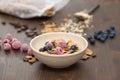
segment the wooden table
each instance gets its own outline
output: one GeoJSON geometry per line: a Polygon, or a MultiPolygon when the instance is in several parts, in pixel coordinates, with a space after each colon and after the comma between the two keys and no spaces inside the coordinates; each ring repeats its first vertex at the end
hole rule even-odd
{"type": "Polygon", "coordinates": [[[20,19],[15,17],[0,13],[0,21],[5,21],[6,23],[6,25],[4,27],[1,23],[0,26],[0,34],[2,38],[8,33],[10,33],[14,35],[14,37],[18,38],[22,43],[29,43],[31,39],[26,36],[24,32],[18,33],[16,31],[13,27],[8,24],[10,22],[18,22],[21,24],[26,24],[30,26],[28,27],[35,27],[39,29],[42,28],[39,24],[43,21],[51,21],[51,20],[56,22],[59,24],[67,14],[72,14],[78,11],[80,11],[84,9],[89,9],[95,5],[98,4],[100,4],[100,8],[94,14],[94,23],[93,21],[94,28],[90,29],[92,30],[87,31],[88,34],[92,34],[96,31],[101,30],[105,31],[109,26],[114,25],[116,29],[117,35],[114,39],[109,39],[104,43],[102,43],[98,41],[97,40],[95,46],[89,45],[89,48],[93,50],[97,55],[97,57],[93,59],[93,58],[88,59],[90,60],[84,61],[80,61],[74,65],[68,68],[62,69],[52,69],[48,67],[47,67],[39,62],[37,62],[32,65],[31,65],[28,63],[23,62],[23,60],[24,54],[18,51],[12,50],[9,52],[2,51],[4,50],[2,48],[0,51],[0,80],[120,80],[120,33],[120,16],[119,18],[120,12],[120,0],[75,0],[71,0],[71,1],[65,8],[60,11],[54,16],[52,18],[46,19],[39,19],[41,18],[26,20],[20,19]]]}

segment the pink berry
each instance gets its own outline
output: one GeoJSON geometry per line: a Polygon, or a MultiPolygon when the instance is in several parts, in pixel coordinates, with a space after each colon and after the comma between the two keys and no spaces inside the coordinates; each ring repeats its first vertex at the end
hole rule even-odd
{"type": "Polygon", "coordinates": [[[58,46],[62,48],[66,47],[67,45],[66,41],[62,39],[60,39],[59,41],[58,39],[57,46],[58,46]]]}
{"type": "Polygon", "coordinates": [[[2,40],[0,40],[0,48],[2,45],[2,40]]]}
{"type": "Polygon", "coordinates": [[[32,49],[30,47],[27,52],[27,54],[32,56],[33,54],[32,49]]]}
{"type": "Polygon", "coordinates": [[[24,43],[23,45],[22,43],[21,49],[22,51],[27,52],[29,48],[28,44],[24,43]]]}
{"type": "Polygon", "coordinates": [[[7,39],[11,41],[13,40],[11,39],[13,39],[11,34],[7,34],[6,36],[6,40],[7,39]]]}
{"type": "Polygon", "coordinates": [[[65,48],[67,45],[67,43],[65,42],[60,42],[56,45],[62,48],[65,48]]]}
{"type": "Polygon", "coordinates": [[[47,42],[46,45],[49,46],[53,47],[53,46],[52,42],[47,42]]]}
{"type": "Polygon", "coordinates": [[[56,47],[54,51],[54,54],[60,55],[64,53],[64,52],[61,47],[56,47]]]}
{"type": "Polygon", "coordinates": [[[14,41],[12,44],[12,48],[15,49],[20,49],[21,45],[21,42],[19,41],[14,41]]]}
{"type": "Polygon", "coordinates": [[[10,43],[11,44],[16,41],[19,41],[15,38],[14,37],[10,43]]]}
{"type": "Polygon", "coordinates": [[[8,43],[10,43],[10,40],[8,39],[4,39],[3,42],[3,44],[8,43]]]}
{"type": "Polygon", "coordinates": [[[7,51],[11,49],[11,45],[9,43],[5,43],[4,46],[4,50],[7,51]]]}

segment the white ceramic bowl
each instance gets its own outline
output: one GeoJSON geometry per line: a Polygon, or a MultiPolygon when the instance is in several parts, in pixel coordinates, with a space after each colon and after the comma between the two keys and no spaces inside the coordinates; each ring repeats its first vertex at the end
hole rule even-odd
{"type": "Polygon", "coordinates": [[[71,33],[57,32],[51,32],[53,33],[48,33],[41,35],[38,36],[32,39],[30,43],[30,46],[33,51],[33,53],[38,60],[43,63],[50,67],[55,68],[64,68],[69,66],[75,63],[80,60],[81,57],[86,49],[88,45],[88,43],[86,39],[81,36],[76,35],[71,33]],[[43,52],[39,52],[39,48],[43,47],[45,43],[45,42],[50,41],[52,41],[54,39],[61,39],[61,38],[67,41],[70,40],[71,40],[76,43],[77,43],[77,45],[82,49],[78,52],[77,52],[70,54],[59,55],[51,54],[46,54],[43,52]]]}

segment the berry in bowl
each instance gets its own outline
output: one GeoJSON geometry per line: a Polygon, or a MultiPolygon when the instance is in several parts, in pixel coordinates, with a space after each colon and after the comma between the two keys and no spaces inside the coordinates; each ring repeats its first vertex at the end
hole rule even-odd
{"type": "Polygon", "coordinates": [[[82,56],[83,55],[85,50],[87,49],[88,43],[86,39],[84,37],[76,35],[71,33],[57,32],[51,32],[53,33],[48,33],[40,35],[32,39],[30,43],[30,46],[33,52],[33,53],[38,60],[42,63],[50,67],[55,68],[64,68],[72,65],[79,61],[82,56]]]}

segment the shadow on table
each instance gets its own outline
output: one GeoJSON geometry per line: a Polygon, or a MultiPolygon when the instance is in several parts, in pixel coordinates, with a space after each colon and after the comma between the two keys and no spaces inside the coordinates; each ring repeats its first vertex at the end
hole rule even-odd
{"type": "Polygon", "coordinates": [[[87,76],[91,76],[90,75],[88,71],[84,71],[86,69],[84,65],[85,64],[83,64],[79,62],[71,66],[66,68],[58,69],[47,67],[47,66],[43,64],[39,64],[39,66],[37,63],[37,69],[35,70],[37,70],[35,74],[33,75],[36,77],[42,79],[40,78],[47,80],[69,80],[67,79],[72,80],[76,80],[76,78],[83,77],[87,76]],[[87,72],[87,75],[86,73],[85,76],[84,75],[84,73],[85,73],[87,72]]]}
{"type": "MultiPolygon", "coordinates": [[[[57,71],[61,71],[72,70],[80,68],[79,66],[81,65],[78,63],[76,63],[68,67],[64,68],[52,68],[47,66],[43,64],[40,65],[40,69],[41,67],[44,71],[44,69],[47,70],[57,71]]],[[[82,65],[81,66],[82,68],[82,65]]]]}

